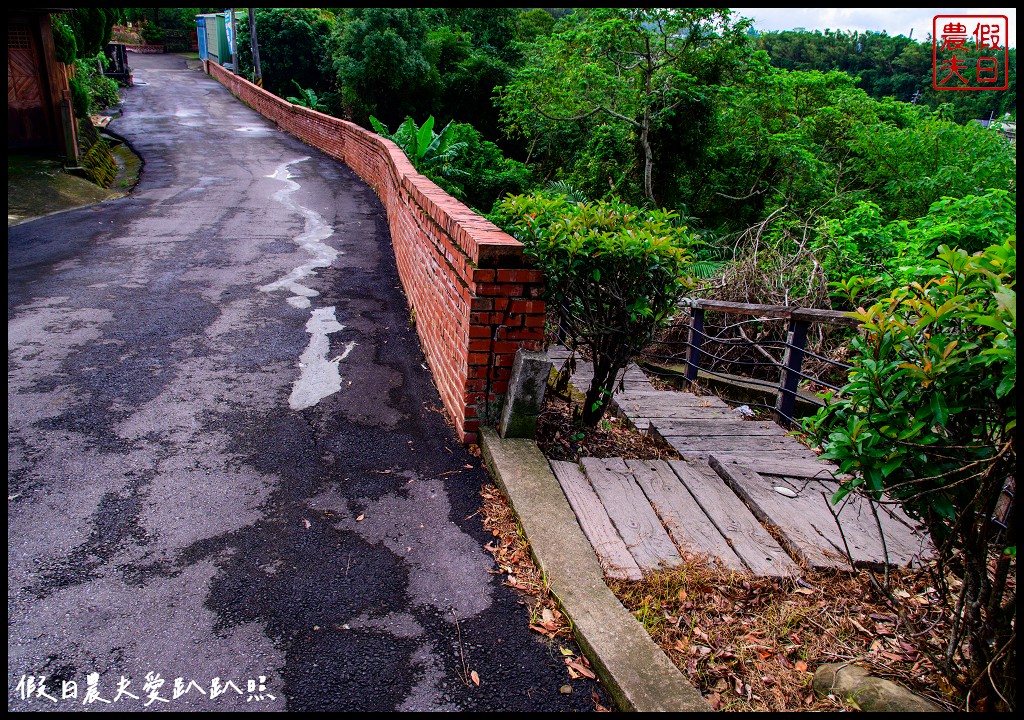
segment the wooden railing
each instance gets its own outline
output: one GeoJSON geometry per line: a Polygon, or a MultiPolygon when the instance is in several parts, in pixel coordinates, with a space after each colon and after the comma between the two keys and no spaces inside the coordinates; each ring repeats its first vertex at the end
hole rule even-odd
{"type": "MultiPolygon", "coordinates": [[[[851,366],[808,350],[808,331],[814,325],[857,327],[857,321],[844,312],[773,305],[763,305],[694,299],[683,302],[689,309],[689,328],[685,342],[660,339],[656,346],[686,346],[683,377],[688,384],[696,383],[701,375],[737,379],[737,375],[729,375],[711,370],[711,365],[720,366],[731,361],[706,350],[709,342],[758,348],[757,352],[766,358],[773,358],[766,348],[783,348],[781,360],[770,359],[766,362],[732,362],[740,366],[777,367],[779,371],[777,384],[755,379],[746,381],[774,390],[775,400],[772,409],[777,421],[788,426],[796,425],[795,412],[801,380],[808,380],[835,391],[841,389],[819,376],[804,374],[805,360],[811,355],[821,364],[832,365],[844,374],[851,366]],[[751,340],[742,329],[744,323],[762,324],[771,321],[786,321],[785,340],[751,340]],[[719,313],[725,316],[745,316],[748,320],[722,326],[724,332],[738,328],[738,338],[723,340],[723,334],[709,335],[706,328],[708,312],[719,313]]],[[[652,351],[644,354],[640,360],[648,360],[647,369],[658,365],[651,359],[660,357],[652,351]]],[[[770,369],[760,374],[772,374],[770,369]]],[[[671,354],[678,356],[677,349],[671,354]]]]}

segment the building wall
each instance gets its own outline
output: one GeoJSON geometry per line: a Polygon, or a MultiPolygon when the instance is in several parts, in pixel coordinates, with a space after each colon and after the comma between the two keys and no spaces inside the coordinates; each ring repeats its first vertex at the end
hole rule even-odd
{"type": "Polygon", "coordinates": [[[398,269],[434,381],[462,442],[475,443],[479,427],[498,418],[516,352],[521,348],[536,350],[542,346],[545,317],[541,271],[528,267],[521,244],[418,173],[396,144],[352,123],[291,104],[209,61],[208,72],[245,103],[304,142],[346,163],[377,193],[387,213],[398,269]]]}
{"type": "Polygon", "coordinates": [[[8,149],[49,149],[64,155],[69,155],[61,118],[61,100],[69,99],[67,81],[63,65],[56,61],[49,13],[45,11],[8,12],[8,149]]]}

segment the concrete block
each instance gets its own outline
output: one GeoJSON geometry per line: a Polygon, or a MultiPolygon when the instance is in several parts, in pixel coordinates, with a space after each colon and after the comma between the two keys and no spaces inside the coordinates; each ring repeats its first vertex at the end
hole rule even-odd
{"type": "Polygon", "coordinates": [[[538,417],[542,408],[547,381],[550,372],[551,362],[546,352],[529,351],[520,349],[515,356],[512,371],[499,425],[499,435],[504,438],[534,438],[536,434],[538,417]]]}

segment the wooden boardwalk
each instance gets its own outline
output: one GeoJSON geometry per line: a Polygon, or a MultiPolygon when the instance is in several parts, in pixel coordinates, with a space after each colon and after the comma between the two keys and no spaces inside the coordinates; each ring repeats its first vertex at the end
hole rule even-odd
{"type": "MultiPolygon", "coordinates": [[[[742,420],[722,399],[655,389],[638,366],[628,368],[623,389],[613,396],[615,410],[640,431],[657,434],[680,453],[684,460],[660,461],[583,458],[580,464],[552,461],[552,468],[609,577],[639,579],[645,571],[678,565],[684,555],[704,556],[721,563],[724,567],[766,576],[795,576],[805,569],[849,569],[850,558],[857,567],[912,566],[930,553],[925,532],[893,505],[870,505],[854,495],[834,506],[829,501],[838,486],[836,467],[823,461],[774,422],[742,420]]],[[[582,392],[593,376],[589,364],[578,358],[572,384],[582,392]]],[[[564,348],[548,351],[557,369],[569,354],[564,348]]]]}

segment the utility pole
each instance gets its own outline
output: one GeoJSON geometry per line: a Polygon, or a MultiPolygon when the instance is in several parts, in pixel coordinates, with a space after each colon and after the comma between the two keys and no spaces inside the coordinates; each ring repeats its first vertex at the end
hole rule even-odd
{"type": "Polygon", "coordinates": [[[259,87],[263,87],[262,78],[261,67],[257,37],[255,17],[255,8],[248,8],[251,45],[254,69],[254,83],[259,87]]]}

